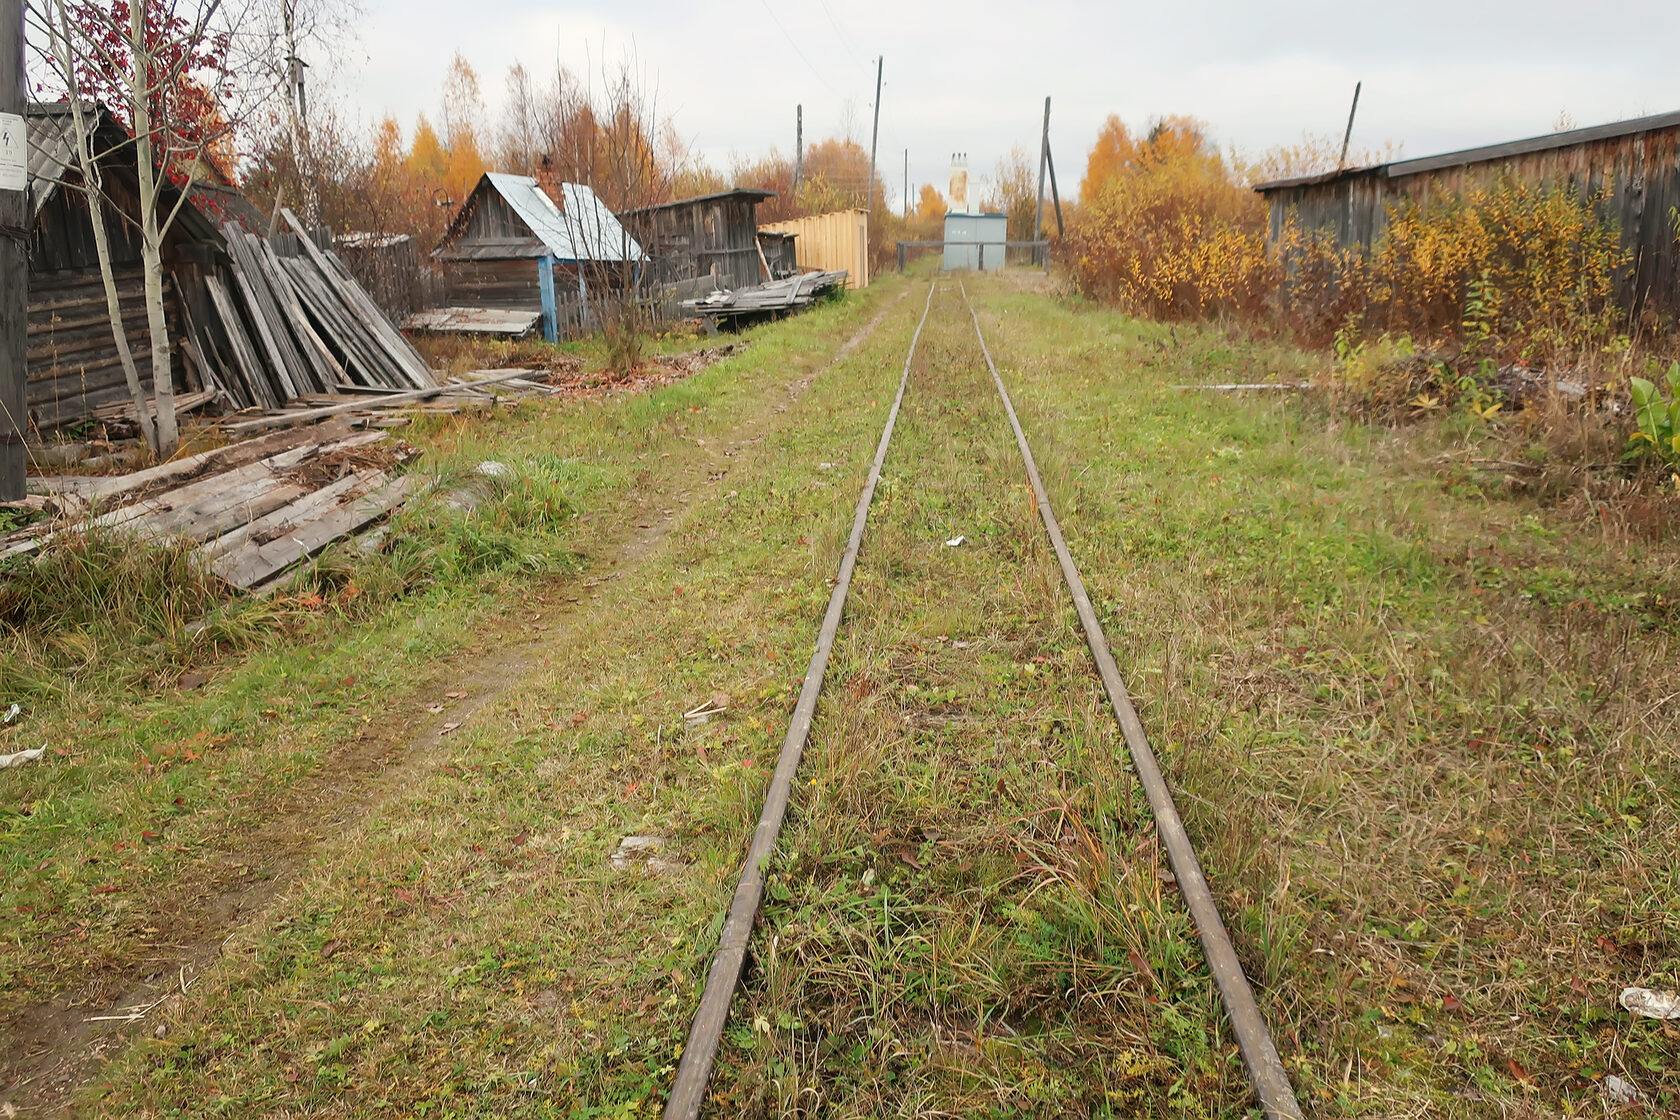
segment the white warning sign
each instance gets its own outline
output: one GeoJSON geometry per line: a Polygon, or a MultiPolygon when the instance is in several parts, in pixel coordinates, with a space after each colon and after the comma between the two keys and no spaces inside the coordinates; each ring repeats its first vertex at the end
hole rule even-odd
{"type": "Polygon", "coordinates": [[[27,132],[23,117],[14,114],[0,113],[0,190],[24,191],[27,187],[27,132]]]}

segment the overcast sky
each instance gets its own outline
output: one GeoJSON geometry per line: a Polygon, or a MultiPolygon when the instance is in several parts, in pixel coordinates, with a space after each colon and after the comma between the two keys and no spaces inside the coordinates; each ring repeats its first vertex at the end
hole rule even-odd
{"type": "Polygon", "coordinates": [[[986,0],[940,5],[904,0],[615,0],[497,0],[474,5],[438,0],[361,0],[366,15],[332,79],[347,109],[369,121],[390,112],[408,129],[422,110],[436,118],[440,80],[457,48],[478,71],[492,111],[502,98],[506,71],[516,60],[541,75],[559,64],[599,84],[602,65],[632,57],[685,137],[715,165],[726,169],[732,156],[793,150],[795,104],[803,103],[807,142],[840,132],[850,107],[856,138],[868,145],[876,54],[885,55],[878,162],[896,200],[907,148],[912,192],[928,180],[945,189],[951,152],[966,151],[977,174],[1018,144],[1035,158],[1045,95],[1053,96],[1052,143],[1064,189],[1072,195],[1099,125],[1113,111],[1136,129],[1158,114],[1185,113],[1207,120],[1219,142],[1252,151],[1298,140],[1304,131],[1340,136],[1355,80],[1364,84],[1353,142],[1375,148],[1391,140],[1413,157],[1551,131],[1561,112],[1580,126],[1680,109],[1680,0],[1615,0],[1597,5],[1544,0],[1424,0],[1379,6],[1309,0],[1082,3],[1054,0],[1004,4],[986,0]]]}

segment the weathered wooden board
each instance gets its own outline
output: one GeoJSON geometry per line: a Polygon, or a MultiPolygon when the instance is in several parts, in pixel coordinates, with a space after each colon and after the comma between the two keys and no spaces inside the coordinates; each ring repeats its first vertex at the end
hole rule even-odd
{"type": "Polygon", "coordinates": [[[363,494],[345,497],[337,504],[325,510],[313,509],[309,520],[285,526],[277,525],[267,531],[278,534],[264,543],[254,536],[243,545],[218,556],[212,562],[212,570],[233,586],[249,589],[263,584],[294,564],[318,552],[333,541],[354,532],[403,503],[412,483],[410,475],[387,480],[381,472],[369,472],[366,482],[374,488],[363,494]]]}

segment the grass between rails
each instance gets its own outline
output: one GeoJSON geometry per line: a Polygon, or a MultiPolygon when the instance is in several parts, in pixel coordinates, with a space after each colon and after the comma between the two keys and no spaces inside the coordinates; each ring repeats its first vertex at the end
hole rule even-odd
{"type": "Polygon", "coordinates": [[[875,504],[854,588],[802,776],[799,805],[783,839],[747,983],[713,1081],[716,1116],[1202,1116],[1243,1114],[1249,1094],[1234,1045],[1223,1034],[1216,1000],[1187,917],[1176,899],[1115,721],[1099,686],[966,312],[952,282],[935,299],[875,504]]]}
{"type": "Polygon", "coordinates": [[[1603,1084],[1608,1074],[1630,1082],[1653,1114],[1680,1108],[1680,1033],[1670,1024],[1630,1018],[1615,1002],[1623,985],[1680,988],[1680,761],[1675,665],[1680,661],[1680,549],[1615,524],[1476,485],[1436,457],[1481,437],[1447,423],[1390,431],[1330,423],[1308,403],[1172,392],[1169,383],[1298,378],[1299,356],[1201,331],[1178,334],[1116,315],[1060,306],[989,283],[982,316],[1078,561],[1164,764],[1295,1079],[1321,1115],[1575,1116],[1616,1107],[1603,1084]]]}
{"type": "MultiPolygon", "coordinates": [[[[300,594],[216,611],[209,632],[189,633],[185,625],[214,604],[182,579],[132,617],[100,608],[108,589],[90,589],[85,610],[65,608],[48,638],[12,630],[0,655],[32,670],[27,720],[0,732],[0,750],[47,744],[46,760],[3,773],[0,807],[0,1030],[7,1058],[1,1100],[46,1100],[57,1090],[29,1060],[42,1046],[76,1041],[84,1018],[153,993],[151,981],[209,961],[232,926],[269,902],[275,890],[386,786],[410,780],[405,761],[422,735],[425,761],[436,751],[435,729],[478,701],[442,695],[468,681],[475,696],[500,689],[526,666],[504,648],[537,637],[520,625],[564,607],[571,577],[594,561],[600,568],[644,520],[650,499],[672,508],[724,483],[738,440],[778,423],[787,388],[814,372],[895,288],[889,286],[753,335],[748,352],[683,382],[642,396],[593,401],[533,402],[513,415],[426,424],[404,432],[427,453],[418,468],[438,478],[441,491],[476,486],[482,503],[467,513],[439,499],[418,500],[398,517],[378,554],[335,549],[300,579],[300,594]],[[491,485],[471,468],[492,457],[515,468],[511,482],[491,485]],[[210,676],[202,690],[183,693],[174,686],[183,668],[210,676]]],[[[94,541],[76,562],[132,556],[131,541],[94,541]]]]}
{"type": "MultiPolygon", "coordinates": [[[[640,565],[601,585],[601,597],[559,623],[528,676],[405,771],[402,781],[349,817],[259,917],[235,932],[218,963],[195,984],[166,1037],[137,1044],[82,1106],[87,1114],[576,1115],[624,1113],[665,1087],[722,896],[726,894],[811,643],[867,461],[867,444],[890,399],[893,359],[907,344],[916,311],[886,284],[866,298],[892,308],[879,330],[735,454],[719,448],[714,473],[729,474],[688,506],[640,565]],[[660,875],[615,870],[608,856],[627,833],[667,835],[680,870],[660,875]],[[690,729],[680,714],[721,690],[732,697],[726,718],[690,729]]],[[[820,312],[784,326],[791,347],[839,341],[839,313],[820,312]]],[[[785,377],[752,388],[767,410],[784,398],[785,377]]],[[[710,398],[709,412],[730,404],[743,415],[751,401],[710,398]]]]}

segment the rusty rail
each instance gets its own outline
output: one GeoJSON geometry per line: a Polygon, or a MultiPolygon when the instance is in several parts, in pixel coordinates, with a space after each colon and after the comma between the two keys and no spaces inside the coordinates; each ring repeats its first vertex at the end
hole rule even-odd
{"type": "Polygon", "coordinates": [[[903,400],[917,343],[930,311],[935,284],[930,284],[927,302],[911,342],[900,379],[855,515],[848,544],[812,656],[719,941],[663,1115],[666,1120],[694,1120],[700,1113],[728,1013],[744,964],[748,944],[765,888],[765,876],[789,803],[792,785],[810,731],[828,659],[837,634],[862,541],[869,512],[903,400]]]}
{"type": "Polygon", "coordinates": [[[1250,1077],[1268,1120],[1301,1120],[1303,1114],[1270,1033],[1227,932],[1146,733],[1128,695],[1107,640],[1064,539],[1025,434],[986,342],[973,306],[962,288],[983,354],[1013,430],[1038,507],[1100,675],[1148,801],[1181,894],[1199,934],[1207,963],[1223,1002],[1250,1077]]]}

